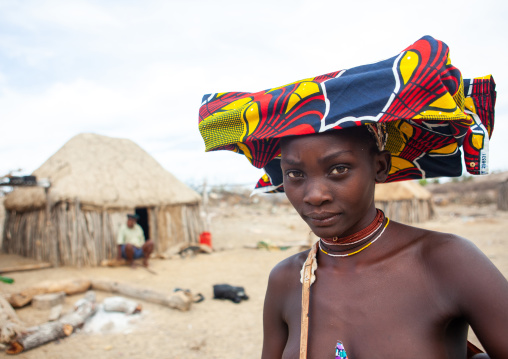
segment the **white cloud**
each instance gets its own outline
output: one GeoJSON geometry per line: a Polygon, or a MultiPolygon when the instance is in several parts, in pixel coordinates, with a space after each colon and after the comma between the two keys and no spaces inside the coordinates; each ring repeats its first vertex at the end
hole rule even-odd
{"type": "MultiPolygon", "coordinates": [[[[329,0],[283,1],[259,1],[255,5],[234,1],[155,1],[133,2],[103,1],[0,1],[0,116],[3,130],[0,134],[0,173],[19,166],[32,171],[75,134],[86,131],[133,139],[180,177],[196,175],[240,181],[235,166],[248,172],[249,165],[243,157],[232,154],[202,154],[203,147],[197,128],[199,102],[205,93],[228,91],[258,91],[307,77],[371,62],[392,56],[425,34],[432,35],[450,44],[452,61],[468,77],[492,73],[497,81],[499,94],[508,93],[508,74],[505,63],[508,53],[505,46],[508,26],[505,20],[508,6],[503,1],[485,0],[480,7],[472,0],[446,2],[435,0],[419,3],[404,1],[360,1],[347,3],[329,0]]],[[[508,129],[502,122],[508,115],[507,99],[499,95],[497,109],[497,122],[492,143],[492,168],[508,167],[504,154],[508,152],[508,129]]]]}
{"type": "Polygon", "coordinates": [[[30,1],[3,3],[0,8],[6,16],[7,21],[12,24],[23,29],[31,30],[35,30],[42,26],[47,26],[51,28],[63,28],[70,30],[93,31],[96,27],[113,26],[118,26],[119,22],[115,18],[105,7],[95,5],[93,2],[81,0],[66,1],[58,0],[35,0],[30,1]]]}

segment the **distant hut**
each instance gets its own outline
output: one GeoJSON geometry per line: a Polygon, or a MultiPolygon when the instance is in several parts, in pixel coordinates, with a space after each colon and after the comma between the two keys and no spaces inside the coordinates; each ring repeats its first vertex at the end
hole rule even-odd
{"type": "Polygon", "coordinates": [[[415,181],[403,181],[401,182],[386,183],[376,185],[375,199],[376,207],[382,209],[387,217],[393,220],[408,224],[422,222],[431,218],[434,213],[431,193],[415,181]]]}
{"type": "Polygon", "coordinates": [[[196,243],[203,228],[200,212],[200,196],[167,171],[147,153],[132,141],[91,134],[80,134],[70,140],[38,169],[33,173],[39,178],[50,178],[51,186],[48,197],[42,188],[17,188],[5,197],[6,216],[2,247],[3,251],[50,262],[54,265],[85,266],[97,266],[102,260],[116,257],[116,236],[120,225],[126,222],[126,214],[136,212],[140,217],[138,223],[142,226],[146,237],[154,240],[156,252],[162,253],[172,246],[181,242],[196,243]]]}
{"type": "Polygon", "coordinates": [[[2,247],[2,236],[5,218],[5,210],[3,202],[4,201],[4,197],[0,197],[0,250],[2,247]]]}
{"type": "Polygon", "coordinates": [[[505,181],[499,184],[497,200],[497,205],[498,209],[504,211],[508,211],[508,180],[505,181]]]}

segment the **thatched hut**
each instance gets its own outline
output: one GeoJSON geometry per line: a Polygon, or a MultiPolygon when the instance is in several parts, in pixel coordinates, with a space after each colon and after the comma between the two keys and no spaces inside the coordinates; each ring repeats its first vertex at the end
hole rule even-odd
{"type": "Polygon", "coordinates": [[[422,222],[431,218],[434,213],[431,193],[415,181],[404,181],[379,184],[376,185],[375,199],[376,207],[382,209],[386,215],[393,220],[408,224],[422,222]]]}
{"type": "Polygon", "coordinates": [[[141,216],[139,223],[145,231],[145,236],[154,241],[156,251],[162,253],[172,246],[181,242],[196,243],[204,225],[200,216],[200,196],[167,171],[147,153],[132,141],[91,134],[80,134],[70,140],[38,169],[33,173],[39,178],[48,178],[52,183],[48,194],[43,188],[17,188],[5,197],[6,218],[3,235],[3,251],[50,262],[55,265],[94,266],[116,255],[116,236],[120,225],[126,221],[126,214],[134,212],[141,216]]]}
{"type": "Polygon", "coordinates": [[[442,204],[453,203],[468,206],[475,205],[493,205],[498,204],[498,209],[501,209],[503,205],[503,191],[506,191],[506,186],[503,190],[503,182],[508,182],[508,171],[503,172],[498,172],[480,176],[464,176],[460,178],[456,178],[451,181],[435,184],[430,182],[426,187],[432,194],[436,204],[442,204]]]}
{"type": "Polygon", "coordinates": [[[3,202],[4,200],[4,196],[0,197],[0,248],[2,248],[2,238],[3,238],[1,234],[3,233],[3,229],[5,217],[5,210],[3,202]]]}
{"type": "Polygon", "coordinates": [[[504,211],[508,211],[508,180],[506,180],[498,185],[497,207],[500,210],[504,211]]]}

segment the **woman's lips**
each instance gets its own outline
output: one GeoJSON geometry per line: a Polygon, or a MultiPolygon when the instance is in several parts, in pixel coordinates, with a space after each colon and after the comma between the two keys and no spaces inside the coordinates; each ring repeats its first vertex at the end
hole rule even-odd
{"type": "Polygon", "coordinates": [[[312,224],[319,227],[322,226],[327,226],[331,224],[337,219],[340,214],[336,213],[333,213],[325,212],[323,213],[312,213],[306,214],[306,216],[312,224]]]}

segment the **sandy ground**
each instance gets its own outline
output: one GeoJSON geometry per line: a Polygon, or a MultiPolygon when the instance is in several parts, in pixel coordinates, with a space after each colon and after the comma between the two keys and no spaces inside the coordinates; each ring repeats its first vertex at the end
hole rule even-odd
{"type": "MultiPolygon", "coordinates": [[[[275,207],[260,204],[247,206],[224,206],[215,209],[212,224],[213,243],[217,251],[209,255],[204,254],[184,259],[152,260],[151,267],[157,274],[153,274],[141,268],[57,268],[8,274],[16,281],[11,285],[0,283],[0,293],[11,293],[45,280],[69,279],[78,277],[95,278],[105,278],[169,292],[176,288],[186,288],[205,296],[205,301],[194,305],[189,312],[182,312],[150,303],[143,303],[143,314],[134,316],[134,322],[128,327],[118,327],[115,332],[110,326],[96,329],[95,333],[78,332],[65,339],[45,345],[16,357],[29,359],[38,358],[148,358],[153,357],[178,358],[259,358],[262,344],[262,308],[269,271],[277,262],[297,252],[296,246],[286,250],[261,250],[244,248],[245,245],[254,245],[259,241],[270,241],[277,244],[291,244],[308,241],[309,229],[293,210],[285,206],[275,207]],[[212,285],[224,283],[245,287],[250,299],[239,304],[228,301],[213,300],[212,285]]],[[[508,213],[496,211],[494,207],[449,207],[438,208],[439,215],[433,220],[419,225],[425,228],[459,234],[474,241],[491,259],[508,279],[508,244],[506,236],[508,232],[508,213]]],[[[17,311],[19,317],[29,325],[35,325],[46,321],[49,311],[37,310],[29,306],[17,311]]],[[[0,253],[0,268],[31,260],[0,253]]],[[[66,297],[65,309],[69,309],[82,295],[66,297]]],[[[101,300],[107,295],[99,292],[97,299],[101,300]]]]}

